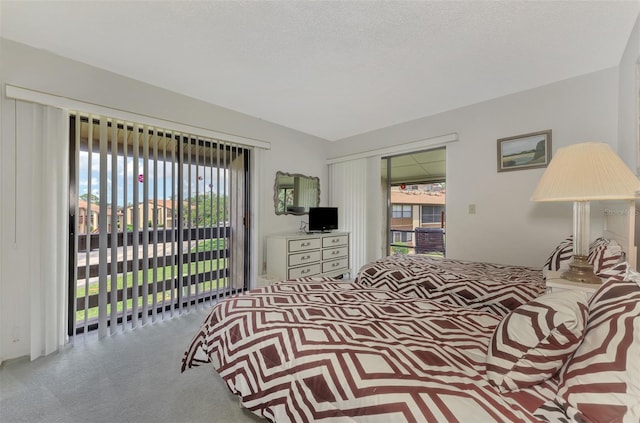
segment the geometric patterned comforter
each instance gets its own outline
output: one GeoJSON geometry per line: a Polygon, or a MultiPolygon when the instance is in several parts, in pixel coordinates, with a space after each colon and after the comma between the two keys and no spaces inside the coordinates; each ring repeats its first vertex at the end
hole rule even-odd
{"type": "Polygon", "coordinates": [[[385,257],[363,266],[356,275],[355,282],[365,286],[381,288],[420,298],[433,299],[446,303],[485,311],[504,316],[514,309],[545,293],[545,282],[541,269],[522,266],[512,266],[435,257],[424,255],[405,255],[400,254],[385,257]]]}
{"type": "Polygon", "coordinates": [[[485,357],[490,337],[500,318],[492,314],[467,308],[458,308],[436,301],[412,298],[392,291],[370,288],[344,281],[312,279],[282,282],[250,291],[221,301],[214,306],[194,337],[183,357],[182,371],[210,362],[233,393],[239,396],[244,407],[274,422],[489,422],[540,421],[540,415],[554,415],[552,400],[557,389],[557,381],[551,379],[536,386],[503,395],[488,382],[485,373],[485,357]]]}

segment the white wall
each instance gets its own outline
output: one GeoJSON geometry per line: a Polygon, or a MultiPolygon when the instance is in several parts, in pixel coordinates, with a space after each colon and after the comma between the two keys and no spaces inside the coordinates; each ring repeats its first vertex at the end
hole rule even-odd
{"type": "MultiPolygon", "coordinates": [[[[253,239],[257,244],[253,261],[255,275],[261,273],[264,252],[261,241],[266,234],[298,230],[300,218],[275,215],[272,199],[273,187],[276,171],[297,172],[320,177],[321,185],[321,201],[326,202],[327,194],[325,188],[327,177],[326,154],[328,142],[281,126],[187,97],[17,43],[0,38],[0,82],[2,86],[2,128],[0,144],[0,281],[0,360],[29,354],[28,334],[29,320],[29,289],[24,277],[29,265],[29,248],[19,249],[13,243],[13,229],[17,223],[9,218],[16,216],[31,216],[28,196],[21,194],[31,192],[29,181],[19,178],[11,171],[13,162],[29,166],[29,156],[18,148],[18,156],[14,158],[15,126],[13,116],[13,101],[5,97],[4,83],[86,102],[211,130],[271,142],[271,150],[255,152],[260,161],[257,165],[255,199],[257,206],[253,220],[255,231],[253,239]],[[8,196],[4,195],[14,192],[19,194],[8,196]]],[[[16,228],[19,238],[23,229],[19,224],[16,228]]],[[[177,72],[185,72],[181,67],[177,72]]]]}
{"type": "MultiPolygon", "coordinates": [[[[619,137],[618,152],[630,168],[636,171],[636,173],[640,178],[640,130],[639,126],[640,110],[640,15],[636,21],[619,66],[619,116],[618,125],[619,137]]],[[[640,246],[640,215],[636,213],[635,219],[636,247],[640,246]]],[[[640,264],[640,248],[638,248],[636,262],[640,264]]],[[[636,210],[640,210],[640,201],[636,201],[636,210]]]]}
{"type": "Polygon", "coordinates": [[[299,229],[301,220],[307,221],[306,216],[284,215],[276,215],[273,198],[273,193],[276,171],[280,170],[291,173],[299,173],[312,176],[318,176],[320,180],[320,205],[327,205],[328,193],[328,182],[326,160],[326,156],[328,141],[300,143],[295,145],[295,140],[272,142],[271,150],[262,152],[260,189],[263,194],[258,204],[260,219],[257,223],[258,236],[261,252],[260,256],[261,260],[257,269],[258,275],[266,272],[266,266],[264,250],[266,243],[266,235],[281,232],[294,232],[299,229]]]}
{"type": "MultiPolygon", "coordinates": [[[[572,233],[572,204],[532,203],[529,199],[544,169],[525,170],[497,173],[497,139],[551,128],[553,151],[570,144],[587,141],[606,142],[617,148],[618,69],[612,68],[598,72],[405,123],[354,137],[331,145],[329,156],[333,158],[397,144],[429,138],[457,131],[460,140],[447,145],[447,256],[454,258],[536,266],[541,266],[551,250],[560,240],[572,233]],[[474,215],[468,214],[468,204],[476,204],[478,212],[474,215]]],[[[594,228],[599,228],[598,219],[594,219],[594,228]]],[[[599,214],[596,206],[593,215],[599,214]]]]}
{"type": "Polygon", "coordinates": [[[638,17],[619,65],[619,118],[618,122],[619,134],[619,139],[618,152],[629,167],[640,175],[640,158],[638,157],[637,144],[639,135],[638,122],[638,118],[640,114],[638,102],[638,97],[640,90],[636,73],[640,71],[640,17],[638,17]]]}

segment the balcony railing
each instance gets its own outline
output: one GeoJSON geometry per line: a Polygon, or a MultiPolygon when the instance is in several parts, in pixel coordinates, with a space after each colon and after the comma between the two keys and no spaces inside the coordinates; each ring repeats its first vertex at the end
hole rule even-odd
{"type": "Polygon", "coordinates": [[[398,254],[426,254],[438,256],[444,256],[446,239],[444,229],[442,229],[442,246],[426,248],[430,252],[423,253],[419,245],[416,245],[417,238],[415,229],[406,230],[404,229],[394,229],[392,228],[389,233],[389,239],[392,240],[397,238],[396,234],[404,234],[399,237],[404,239],[408,238],[405,234],[412,234],[410,241],[389,242],[390,252],[393,255],[398,254]]]}
{"type": "Polygon", "coordinates": [[[229,246],[231,230],[229,226],[183,229],[180,234],[177,229],[148,229],[146,236],[143,231],[110,233],[106,235],[108,248],[106,263],[100,263],[99,250],[100,234],[77,235],[78,250],[75,273],[72,277],[76,282],[74,292],[70,292],[70,310],[75,309],[75,319],[69,319],[69,335],[97,328],[98,322],[99,292],[100,274],[107,282],[107,311],[110,316],[115,301],[118,323],[167,311],[171,311],[230,294],[236,290],[229,285],[229,246]],[[144,238],[149,239],[145,247],[144,238]],[[116,292],[112,296],[114,285],[116,292]]]}

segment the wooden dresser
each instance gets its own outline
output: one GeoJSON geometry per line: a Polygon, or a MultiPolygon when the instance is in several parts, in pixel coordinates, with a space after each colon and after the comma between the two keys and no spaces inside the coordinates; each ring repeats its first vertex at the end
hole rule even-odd
{"type": "Polygon", "coordinates": [[[332,277],[343,276],[350,273],[349,247],[350,245],[349,232],[331,232],[314,234],[296,233],[292,234],[272,235],[267,237],[266,253],[268,274],[281,280],[315,276],[328,276],[332,277]]]}

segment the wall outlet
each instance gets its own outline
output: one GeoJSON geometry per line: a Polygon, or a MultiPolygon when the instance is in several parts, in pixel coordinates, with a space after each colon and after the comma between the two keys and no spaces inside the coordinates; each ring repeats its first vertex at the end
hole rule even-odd
{"type": "Polygon", "coordinates": [[[469,204],[468,207],[468,213],[471,214],[476,214],[476,204],[469,204]]]}

